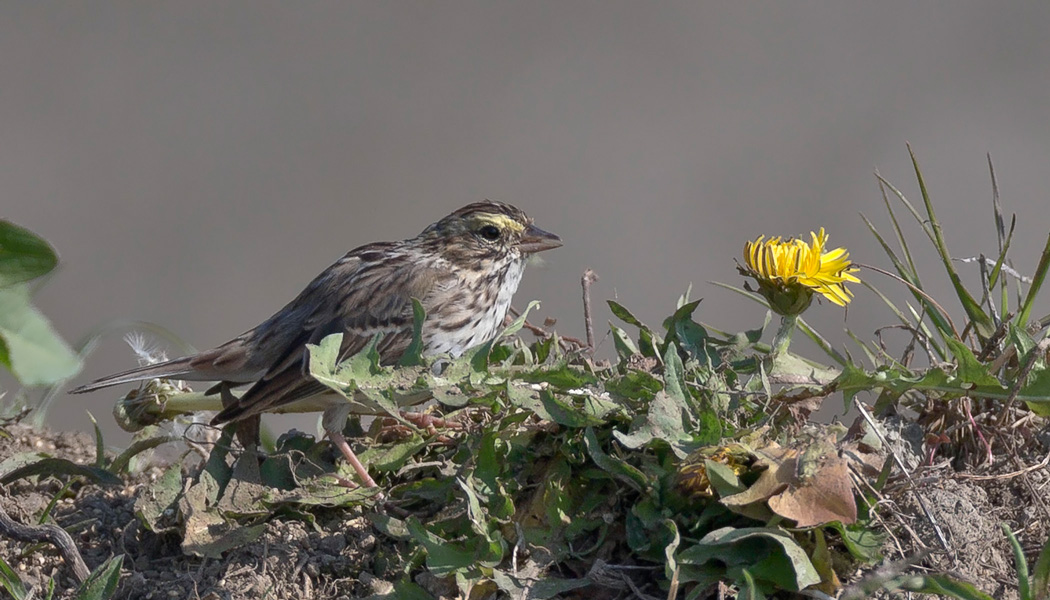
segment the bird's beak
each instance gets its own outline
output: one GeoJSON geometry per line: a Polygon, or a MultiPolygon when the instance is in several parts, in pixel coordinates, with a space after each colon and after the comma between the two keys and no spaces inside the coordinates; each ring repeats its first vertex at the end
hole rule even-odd
{"type": "Polygon", "coordinates": [[[520,251],[525,254],[535,253],[555,248],[562,246],[562,242],[559,236],[529,224],[523,232],[518,246],[520,251]]]}

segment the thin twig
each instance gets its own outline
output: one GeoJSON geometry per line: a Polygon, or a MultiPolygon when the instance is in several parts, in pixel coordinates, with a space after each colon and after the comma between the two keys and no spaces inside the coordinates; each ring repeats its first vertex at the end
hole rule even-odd
{"type": "MultiPolygon", "coordinates": [[[[574,337],[558,334],[558,341],[559,345],[565,352],[571,352],[585,347],[586,341],[574,337]]],[[[539,326],[532,324],[527,320],[522,324],[524,329],[543,339],[551,337],[553,332],[539,326]]],[[[509,325],[513,320],[519,317],[521,313],[512,306],[509,309],[505,325],[509,325]]]]}
{"type": "Polygon", "coordinates": [[[1050,464],[1050,453],[1041,462],[1025,467],[1019,470],[1008,473],[993,475],[978,475],[963,473],[952,474],[950,478],[961,480],[983,481],[1012,479],[1046,467],[1050,464]]]}
{"type": "Polygon", "coordinates": [[[584,273],[581,279],[587,345],[589,351],[593,353],[595,349],[595,342],[592,318],[590,292],[591,284],[598,281],[598,277],[592,269],[587,268],[584,273]]]}
{"type": "Polygon", "coordinates": [[[908,287],[912,291],[921,296],[940,312],[945,319],[957,339],[962,339],[948,312],[928,294],[918,287],[895,274],[880,268],[869,265],[854,262],[855,266],[872,270],[894,279],[908,287]]]}
{"type": "Polygon", "coordinates": [[[25,525],[12,520],[0,504],[0,534],[5,535],[19,541],[29,543],[47,542],[57,547],[65,562],[72,570],[78,581],[82,583],[89,577],[90,572],[72,538],[65,530],[55,524],[25,525]]]}
{"type": "MultiPolygon", "coordinates": [[[[938,541],[944,550],[954,559],[955,554],[948,542],[939,524],[920,494],[909,470],[896,452],[891,451],[890,455],[909,483],[912,492],[924,514],[934,529],[938,541]]],[[[872,430],[886,448],[890,448],[889,443],[879,431],[873,417],[857,398],[853,398],[853,403],[872,430]]]]}

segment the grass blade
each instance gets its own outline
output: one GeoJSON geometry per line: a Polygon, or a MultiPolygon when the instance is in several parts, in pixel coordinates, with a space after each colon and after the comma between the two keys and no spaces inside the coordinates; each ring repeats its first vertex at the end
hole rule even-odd
{"type": "Polygon", "coordinates": [[[968,317],[974,324],[979,334],[984,338],[990,337],[994,333],[995,327],[991,319],[982,309],[963,284],[955,268],[943,237],[941,225],[938,221],[916,157],[910,145],[907,146],[909,151],[924,203],[933,235],[935,239],[934,244],[959,299],[968,317]]]}
{"type": "Polygon", "coordinates": [[[1021,600],[1031,600],[1031,595],[1029,585],[1029,576],[1027,563],[1022,549],[1018,541],[1012,531],[1007,524],[1002,523],[1001,528],[1006,536],[1010,546],[1014,555],[1015,563],[1016,576],[1018,580],[1018,595],[1021,600]]]}
{"type": "Polygon", "coordinates": [[[1027,326],[1034,300],[1044,282],[1047,271],[1050,266],[1050,237],[1049,235],[1046,244],[1041,255],[1040,260],[1027,294],[1022,304],[1021,309],[1018,315],[1018,323],[1023,326],[1027,326]]]}

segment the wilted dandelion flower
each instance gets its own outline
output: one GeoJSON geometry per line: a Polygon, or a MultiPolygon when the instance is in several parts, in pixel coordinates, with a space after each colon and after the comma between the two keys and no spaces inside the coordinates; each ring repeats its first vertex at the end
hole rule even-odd
{"type": "Polygon", "coordinates": [[[782,315],[797,315],[804,311],[811,303],[814,291],[838,306],[845,306],[851,301],[853,293],[845,286],[845,282],[860,283],[853,274],[859,270],[851,265],[848,251],[844,248],[825,251],[827,236],[823,228],[816,233],[811,233],[811,242],[807,244],[804,240],[760,237],[745,244],[744,254],[745,266],[740,268],[741,274],[754,278],[759,286],[759,291],[769,302],[774,311],[782,315]]]}
{"type": "Polygon", "coordinates": [[[715,493],[711,486],[710,477],[707,470],[707,460],[727,466],[738,478],[747,472],[754,459],[745,448],[737,444],[727,446],[705,447],[689,455],[682,463],[677,474],[676,486],[679,492],[688,497],[694,498],[703,497],[712,497],[715,493]]]}

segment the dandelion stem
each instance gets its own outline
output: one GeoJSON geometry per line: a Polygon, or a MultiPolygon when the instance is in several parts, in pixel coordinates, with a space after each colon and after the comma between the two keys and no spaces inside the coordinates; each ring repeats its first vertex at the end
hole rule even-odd
{"type": "Polygon", "coordinates": [[[796,315],[782,315],[780,326],[773,340],[770,356],[775,361],[777,357],[787,352],[790,344],[792,335],[796,329],[798,316],[796,315]]]}

